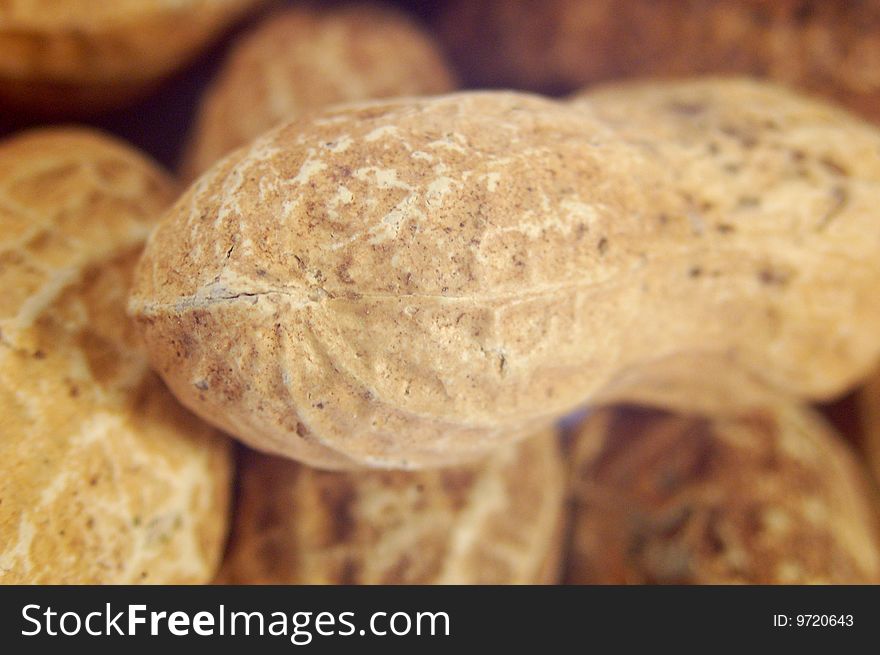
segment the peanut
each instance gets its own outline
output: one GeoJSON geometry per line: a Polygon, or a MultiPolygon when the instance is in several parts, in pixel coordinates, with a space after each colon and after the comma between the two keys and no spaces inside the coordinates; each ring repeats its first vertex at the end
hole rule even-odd
{"type": "Polygon", "coordinates": [[[563,523],[564,471],[555,434],[549,431],[495,452],[484,462],[464,467],[419,472],[383,471],[323,472],[286,460],[250,452],[244,456],[240,477],[241,489],[232,538],[222,576],[224,582],[261,584],[519,584],[555,582],[557,576],[563,523]]]}
{"type": "Polygon", "coordinates": [[[246,144],[275,125],[317,108],[342,102],[394,96],[429,95],[454,90],[455,82],[441,55],[429,36],[403,14],[392,9],[361,4],[323,9],[294,7],[270,16],[236,43],[201,103],[183,168],[183,177],[191,180],[228,152],[246,144]]]}
{"type": "MultiPolygon", "coordinates": [[[[712,584],[872,583],[880,579],[880,554],[874,498],[862,467],[843,441],[819,415],[783,394],[760,387],[754,378],[736,376],[730,366],[707,364],[716,377],[712,383],[661,374],[676,382],[661,402],[604,408],[589,416],[575,438],[571,456],[573,515],[567,582],[581,584],[642,584],[651,583],[712,584]],[[710,411],[691,411],[697,405],[710,411]]],[[[707,365],[706,361],[694,360],[691,365],[707,365]]]]}
{"type": "Polygon", "coordinates": [[[0,144],[0,322],[0,584],[34,584],[205,583],[215,575],[226,534],[230,475],[229,442],[181,408],[151,371],[124,309],[133,269],[154,218],[174,199],[175,188],[165,173],[123,144],[86,130],[56,129],[25,133],[0,144]]]}
{"type": "Polygon", "coordinates": [[[857,383],[880,353],[880,307],[873,301],[880,275],[880,226],[874,210],[880,201],[880,133],[843,112],[758,83],[711,81],[657,88],[653,110],[614,118],[634,102],[654,98],[640,86],[566,104],[517,93],[466,93],[423,99],[399,99],[331,109],[283,125],[215,165],[169,211],[150,240],[138,270],[130,306],[155,366],[184,405],[259,449],[330,469],[363,466],[414,468],[455,464],[483,455],[598,397],[621,375],[650,361],[680,352],[725,354],[804,398],[828,398],[857,383]],[[713,101],[695,112],[677,100],[693,96],[713,101]]]}

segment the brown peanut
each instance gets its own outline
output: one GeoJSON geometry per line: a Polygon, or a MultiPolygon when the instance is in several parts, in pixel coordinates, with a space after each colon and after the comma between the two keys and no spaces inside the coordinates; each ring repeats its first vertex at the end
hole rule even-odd
{"type": "Polygon", "coordinates": [[[244,456],[240,476],[241,491],[231,541],[222,576],[224,582],[261,584],[531,584],[556,582],[563,530],[564,472],[555,433],[549,431],[495,452],[484,462],[464,467],[419,472],[381,471],[321,472],[290,461],[249,452],[244,456]]]}
{"type": "Polygon", "coordinates": [[[30,132],[0,143],[0,321],[0,584],[37,584],[206,583],[215,575],[226,534],[231,461],[228,441],[180,407],[149,367],[124,309],[133,268],[154,219],[173,200],[176,189],[164,172],[128,147],[99,134],[83,130],[59,129],[30,132]]]}
{"type": "Polygon", "coordinates": [[[259,449],[333,469],[362,465],[411,468],[451,464],[479,456],[601,396],[619,377],[653,360],[680,352],[723,354],[803,397],[828,398],[857,383],[880,354],[880,307],[872,301],[879,278],[880,133],[842,111],[757,82],[709,80],[681,86],[622,89],[566,104],[517,93],[465,93],[426,99],[399,99],[327,110],[284,125],[217,164],[192,186],[161,223],[144,252],[130,306],[158,370],[183,404],[259,449]],[[682,101],[695,97],[703,102],[696,110],[682,101]]]}

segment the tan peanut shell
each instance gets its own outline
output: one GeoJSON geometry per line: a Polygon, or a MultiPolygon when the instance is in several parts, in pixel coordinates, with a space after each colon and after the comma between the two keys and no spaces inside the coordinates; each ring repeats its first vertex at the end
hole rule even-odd
{"type": "Polygon", "coordinates": [[[264,0],[52,0],[7,0],[0,3],[0,104],[47,113],[86,112],[121,105],[143,94],[162,79],[183,65],[220,32],[247,11],[261,4],[264,0]]]}
{"type": "Polygon", "coordinates": [[[213,578],[226,534],[230,468],[227,440],[184,410],[150,370],[124,309],[133,269],[153,220],[173,199],[175,190],[166,175],[131,149],[99,134],[81,130],[61,129],[25,133],[0,144],[0,331],[0,584],[203,583],[213,578]]]}
{"type": "Polygon", "coordinates": [[[564,472],[555,433],[549,430],[516,444],[502,448],[483,462],[465,467],[414,472],[383,471],[323,472],[290,461],[249,451],[244,455],[240,476],[240,492],[231,542],[223,569],[223,582],[252,584],[530,584],[556,581],[563,528],[564,472]]]}
{"type": "Polygon", "coordinates": [[[155,366],[184,405],[259,449],[331,469],[361,465],[408,468],[454,464],[481,455],[597,397],[621,374],[646,362],[679,352],[724,353],[804,397],[827,398],[854,384],[880,353],[880,307],[872,301],[880,274],[880,225],[874,212],[880,200],[880,133],[843,112],[772,87],[746,82],[699,82],[714,102],[701,111],[679,110],[679,86],[669,86],[669,102],[618,127],[611,100],[594,109],[588,99],[566,104],[517,93],[464,93],[425,99],[399,99],[331,109],[278,128],[216,165],[186,192],[154,232],[140,264],[130,306],[155,366]],[[700,145],[667,143],[679,125],[700,135],[700,145]]]}
{"type": "Polygon", "coordinates": [[[357,4],[326,8],[296,6],[270,16],[236,43],[202,102],[184,166],[183,176],[191,180],[228,152],[247,143],[276,124],[317,108],[342,102],[395,96],[430,95],[454,90],[455,82],[432,39],[404,14],[386,7],[357,4]]]}
{"type": "Polygon", "coordinates": [[[678,76],[711,73],[742,74],[765,78],[833,99],[868,117],[880,119],[880,4],[874,0],[571,0],[491,0],[485,1],[453,0],[440,7],[439,31],[452,59],[468,83],[478,86],[501,86],[564,93],[592,83],[636,76],[678,76]]]}
{"type": "MultiPolygon", "coordinates": [[[[694,284],[679,286],[681,292],[707,293],[717,299],[715,307],[733,321],[759,320],[762,326],[752,347],[776,352],[764,363],[753,357],[751,363],[779,386],[810,398],[832,398],[868,376],[877,357],[878,306],[875,301],[880,261],[875,255],[880,244],[880,224],[872,207],[880,186],[879,131],[826,104],[802,98],[780,87],[743,78],[707,78],[681,81],[620,83],[592,89],[575,100],[671,171],[672,182],[694,233],[703,244],[701,252],[692,252],[686,274],[694,284]],[[733,285],[745,283],[750,275],[757,284],[748,292],[742,287],[744,307],[734,297],[733,285]],[[801,368],[796,361],[815,357],[824,360],[822,366],[801,368]],[[789,342],[783,324],[789,321],[797,337],[789,342]],[[832,283],[837,275],[845,276],[848,282],[832,283]],[[783,359],[775,359],[782,349],[790,351],[783,359]]],[[[693,324],[705,331],[715,321],[693,324]]],[[[660,290],[665,283],[657,279],[648,283],[660,290]]],[[[665,300],[663,292],[651,297],[665,300]]],[[[645,308],[646,317],[656,313],[645,308]]]]}
{"type": "Polygon", "coordinates": [[[589,417],[576,437],[571,458],[573,515],[566,581],[575,584],[731,584],[876,583],[880,578],[880,549],[875,512],[865,472],[839,437],[816,413],[791,401],[774,400],[762,405],[715,414],[692,414],[628,405],[602,409],[589,417]]]}

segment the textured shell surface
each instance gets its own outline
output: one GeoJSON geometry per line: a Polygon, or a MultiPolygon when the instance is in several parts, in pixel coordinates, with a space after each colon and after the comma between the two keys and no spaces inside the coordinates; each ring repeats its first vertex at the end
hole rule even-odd
{"type": "Polygon", "coordinates": [[[330,472],[315,470],[284,459],[248,452],[242,464],[238,507],[221,581],[243,584],[514,584],[553,583],[556,579],[562,541],[565,488],[562,461],[556,434],[551,430],[500,449],[479,464],[428,471],[374,471],[330,472]]]}
{"type": "Polygon", "coordinates": [[[614,140],[606,127],[559,103],[514,93],[473,93],[426,99],[402,99],[331,109],[274,130],[216,165],[190,188],[153,235],[139,270],[131,308],[145,335],[156,366],[181,400],[259,448],[301,458],[308,463],[338,466],[354,461],[406,467],[450,463],[488,451],[500,439],[511,439],[511,422],[521,434],[573,405],[569,378],[587,376],[572,335],[595,290],[611,284],[622,259],[622,248],[601,268],[602,236],[629,223],[634,230],[652,202],[630,173],[648,165],[636,150],[614,140]]]}
{"type": "Polygon", "coordinates": [[[850,584],[875,583],[880,577],[880,546],[874,495],[859,462],[837,434],[814,411],[771,395],[747,409],[733,407],[715,414],[682,413],[661,408],[618,407],[599,410],[589,418],[576,437],[571,459],[573,522],[567,581],[572,583],[637,584],[660,583],[695,584],[850,584]]]}
{"type": "Polygon", "coordinates": [[[56,25],[68,27],[103,23],[101,22],[125,19],[138,14],[147,15],[154,12],[209,5],[233,4],[241,0],[115,0],[111,3],[104,0],[17,0],[4,0],[0,5],[0,17],[3,21],[2,25],[56,25]]]}
{"type": "Polygon", "coordinates": [[[236,41],[201,103],[183,166],[183,177],[191,180],[228,152],[247,143],[277,124],[321,107],[339,103],[386,97],[429,95],[453,91],[455,79],[430,35],[404,13],[379,5],[355,4],[335,7],[296,6],[274,13],[236,41]]]}
{"type": "Polygon", "coordinates": [[[31,112],[41,116],[70,118],[124,105],[144,95],[163,78],[182,66],[241,16],[263,4],[263,0],[4,0],[0,4],[0,104],[13,113],[31,112]]]}
{"type": "Polygon", "coordinates": [[[0,302],[0,575],[0,583],[205,583],[213,577],[225,536],[230,472],[228,441],[183,409],[150,370],[124,309],[134,266],[153,221],[174,198],[175,187],[163,172],[128,147],[94,132],[59,128],[26,133],[0,143],[0,281],[5,291],[0,302]]]}
{"type": "Polygon", "coordinates": [[[706,0],[523,0],[514,3],[505,0],[452,0],[443,4],[436,22],[441,39],[469,86],[517,88],[564,94],[587,84],[641,76],[662,77],[708,74],[740,74],[772,80],[840,103],[872,119],[879,118],[880,80],[880,4],[872,0],[845,2],[821,0],[726,1],[706,0]]]}
{"type": "Polygon", "coordinates": [[[333,469],[359,465],[412,468],[463,462],[519,437],[599,395],[628,370],[678,352],[723,353],[805,397],[833,397],[862,378],[880,353],[880,307],[872,301],[880,275],[880,227],[873,214],[880,197],[880,133],[842,111],[763,84],[707,79],[694,93],[711,98],[697,113],[677,100],[692,93],[672,83],[644,93],[638,84],[565,103],[512,92],[478,92],[371,102],[328,109],[281,126],[216,164],[185,193],[153,234],[139,269],[130,308],[145,338],[154,365],[183,404],[259,449],[333,469]],[[639,111],[640,100],[664,110],[639,111]]]}

